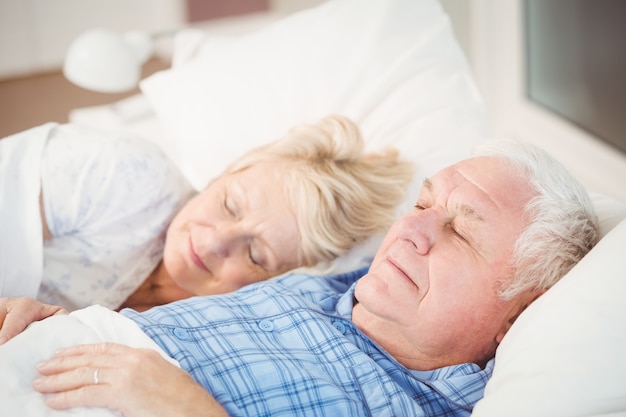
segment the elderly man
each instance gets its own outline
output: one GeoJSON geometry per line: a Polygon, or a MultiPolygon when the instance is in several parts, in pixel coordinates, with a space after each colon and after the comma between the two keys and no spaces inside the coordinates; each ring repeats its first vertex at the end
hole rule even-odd
{"type": "MultiPolygon", "coordinates": [[[[176,368],[152,352],[114,344],[76,345],[37,365],[39,376],[32,383],[36,391],[48,394],[46,401],[50,407],[103,406],[131,415],[469,415],[480,396],[493,368],[494,351],[520,312],[561,278],[597,242],[596,218],[585,190],[558,163],[536,148],[501,141],[425,180],[416,207],[396,222],[387,234],[369,269],[335,277],[310,277],[298,274],[256,285],[229,295],[193,298],[139,313],[124,309],[113,320],[129,319],[183,369],[176,368]]],[[[0,349],[3,370],[19,358],[20,341],[28,330],[0,349]]],[[[52,306],[30,306],[27,322],[56,313],[52,306]]],[[[12,324],[10,312],[4,322],[10,333],[20,326],[12,324]]],[[[42,321],[42,328],[51,320],[74,320],[72,315],[42,321]]],[[[22,339],[21,347],[40,339],[22,339]]],[[[74,342],[57,342],[55,349],[74,342]]]]}

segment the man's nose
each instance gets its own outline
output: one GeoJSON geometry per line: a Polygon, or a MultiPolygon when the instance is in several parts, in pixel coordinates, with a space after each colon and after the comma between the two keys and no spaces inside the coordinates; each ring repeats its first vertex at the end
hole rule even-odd
{"type": "Polygon", "coordinates": [[[438,225],[442,222],[436,210],[432,209],[424,209],[410,214],[407,219],[406,231],[410,239],[416,247],[416,252],[420,255],[427,255],[431,249],[437,237],[438,225]]]}

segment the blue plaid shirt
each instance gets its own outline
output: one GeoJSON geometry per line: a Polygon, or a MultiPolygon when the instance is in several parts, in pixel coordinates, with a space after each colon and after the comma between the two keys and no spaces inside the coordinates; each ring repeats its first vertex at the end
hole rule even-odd
{"type": "Polygon", "coordinates": [[[367,271],[361,270],[347,274],[323,278],[297,274],[249,286],[235,293],[219,296],[197,297],[158,307],[141,314],[128,309],[121,312],[131,319],[186,370],[234,416],[468,416],[473,406],[483,395],[484,387],[492,372],[493,359],[484,370],[474,364],[465,364],[428,371],[408,370],[351,323],[354,282],[367,271]]]}

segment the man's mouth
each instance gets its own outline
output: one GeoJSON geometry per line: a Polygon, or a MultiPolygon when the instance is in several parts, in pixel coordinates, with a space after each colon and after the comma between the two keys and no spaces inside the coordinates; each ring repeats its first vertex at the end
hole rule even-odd
{"type": "Polygon", "coordinates": [[[404,269],[395,262],[392,258],[388,256],[387,258],[387,262],[403,277],[406,281],[417,288],[419,288],[413,279],[408,275],[404,269]]]}

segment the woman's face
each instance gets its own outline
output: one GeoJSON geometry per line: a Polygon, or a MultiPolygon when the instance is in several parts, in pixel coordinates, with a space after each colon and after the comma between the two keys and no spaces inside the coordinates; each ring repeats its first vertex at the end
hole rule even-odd
{"type": "Polygon", "coordinates": [[[287,166],[282,164],[261,163],[239,172],[220,176],[198,195],[185,205],[172,222],[167,233],[163,262],[169,274],[179,287],[196,295],[204,295],[230,292],[248,284],[266,279],[298,266],[298,255],[301,243],[296,217],[287,200],[281,176],[286,172],[287,166]]]}

